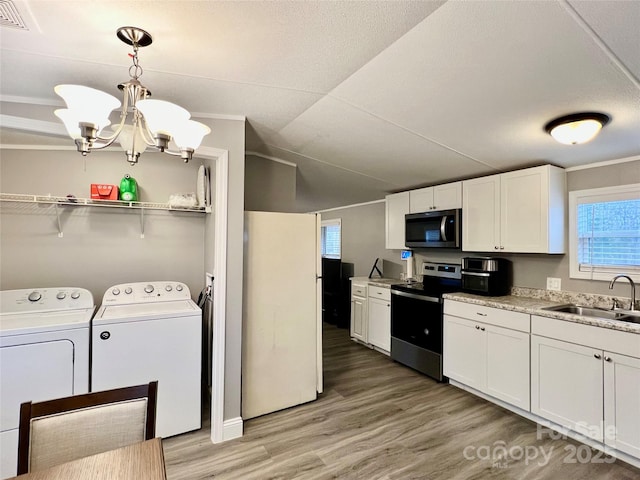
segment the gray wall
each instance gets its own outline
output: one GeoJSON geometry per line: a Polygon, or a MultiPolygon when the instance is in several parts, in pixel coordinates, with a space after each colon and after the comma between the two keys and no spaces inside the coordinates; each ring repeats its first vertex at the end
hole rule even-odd
{"type": "MultiPolygon", "coordinates": [[[[140,212],[121,209],[74,207],[59,208],[63,237],[59,239],[54,206],[16,204],[3,202],[1,211],[0,250],[0,288],[5,289],[64,286],[75,286],[90,289],[98,306],[106,289],[114,284],[140,281],[173,280],[186,282],[195,298],[204,284],[204,214],[149,211],[144,214],[144,238],[140,238],[141,232],[140,212]]],[[[131,167],[126,161],[124,153],[107,151],[93,152],[85,158],[75,151],[3,150],[0,171],[0,190],[4,193],[17,193],[64,196],[70,193],[80,198],[90,198],[90,183],[109,183],[117,185],[124,174],[128,173],[138,181],[141,201],[166,203],[171,193],[195,192],[197,172],[200,163],[195,161],[186,165],[177,158],[150,152],[143,154],[138,165],[131,167]]]]}
{"type": "MultiPolygon", "coordinates": [[[[343,261],[355,263],[355,275],[367,275],[376,256],[385,260],[385,276],[397,278],[404,269],[399,250],[388,250],[384,249],[385,235],[385,215],[384,203],[351,207],[322,213],[322,219],[342,218],[342,237],[343,261]]],[[[562,290],[629,297],[629,287],[625,284],[616,285],[613,291],[609,290],[607,281],[569,279],[569,255],[519,254],[500,254],[511,259],[514,265],[514,285],[519,286],[545,289],[548,276],[561,278],[562,290]]],[[[610,186],[640,183],[640,160],[629,162],[612,164],[605,166],[567,172],[567,183],[569,191],[610,186]]],[[[473,256],[474,252],[463,252],[416,249],[416,265],[425,260],[444,262],[449,261],[459,262],[463,256],[473,256]]]]}
{"type": "Polygon", "coordinates": [[[341,219],[342,244],[341,249],[343,262],[354,263],[354,276],[365,276],[369,274],[376,258],[380,258],[378,265],[385,277],[398,278],[403,270],[403,262],[400,258],[400,250],[386,250],[385,245],[385,201],[381,201],[354,207],[350,207],[321,213],[321,220],[341,219]]]}
{"type": "Polygon", "coordinates": [[[296,190],[296,167],[256,156],[247,155],[245,159],[245,210],[252,211],[295,212],[296,190]]]}

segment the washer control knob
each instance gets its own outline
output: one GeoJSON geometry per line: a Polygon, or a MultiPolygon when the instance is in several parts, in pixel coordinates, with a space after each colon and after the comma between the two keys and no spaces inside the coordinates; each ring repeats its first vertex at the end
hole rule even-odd
{"type": "Polygon", "coordinates": [[[42,297],[42,296],[39,291],[34,291],[30,293],[28,297],[28,300],[32,302],[36,302],[40,300],[42,297]]]}
{"type": "Polygon", "coordinates": [[[183,291],[183,286],[179,284],[176,286],[176,290],[180,292],[183,291]]]}
{"type": "Polygon", "coordinates": [[[166,285],[165,289],[167,292],[171,292],[173,288],[172,287],[171,285],[166,285]]]}
{"type": "Polygon", "coordinates": [[[66,298],[66,293],[64,292],[59,292],[56,296],[56,297],[58,300],[62,300],[66,298]]]}
{"type": "Polygon", "coordinates": [[[71,293],[71,298],[75,300],[79,298],[80,296],[80,292],[76,291],[75,291],[71,293]]]}
{"type": "Polygon", "coordinates": [[[154,289],[153,285],[149,284],[146,287],[145,285],[144,292],[151,294],[154,290],[154,289]]]}
{"type": "Polygon", "coordinates": [[[129,295],[130,294],[132,293],[132,288],[130,287],[126,287],[125,290],[125,294],[129,295]]]}
{"type": "Polygon", "coordinates": [[[116,296],[120,294],[120,290],[117,288],[113,288],[111,292],[114,296],[116,296]]]}

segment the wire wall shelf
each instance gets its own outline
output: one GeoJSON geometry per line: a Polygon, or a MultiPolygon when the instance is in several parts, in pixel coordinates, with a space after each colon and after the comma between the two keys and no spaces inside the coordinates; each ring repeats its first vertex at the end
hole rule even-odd
{"type": "Polygon", "coordinates": [[[61,211],[65,211],[69,208],[74,208],[89,207],[133,210],[140,212],[141,238],[144,238],[144,211],[164,211],[180,213],[198,213],[203,214],[212,212],[212,206],[200,207],[185,207],[175,206],[168,203],[140,202],[133,202],[110,200],[105,200],[45,195],[15,194],[5,193],[0,193],[0,203],[5,204],[21,204],[25,206],[32,205],[46,205],[53,206],[57,219],[58,233],[58,237],[63,237],[63,231],[60,216],[61,211]]]}

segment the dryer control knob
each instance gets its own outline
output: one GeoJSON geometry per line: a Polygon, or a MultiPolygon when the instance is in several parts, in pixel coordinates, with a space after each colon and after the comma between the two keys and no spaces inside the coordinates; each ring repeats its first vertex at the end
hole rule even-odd
{"type": "Polygon", "coordinates": [[[144,289],[145,292],[150,294],[151,293],[155,290],[154,289],[153,285],[149,284],[144,289]]]}
{"type": "Polygon", "coordinates": [[[125,294],[127,294],[127,295],[132,293],[132,288],[130,287],[126,287],[125,290],[125,294]]]}
{"type": "Polygon", "coordinates": [[[42,297],[42,296],[39,291],[34,291],[30,293],[28,297],[28,300],[32,302],[36,302],[40,300],[42,297]]]}
{"type": "Polygon", "coordinates": [[[66,293],[64,292],[59,292],[56,296],[56,297],[58,300],[62,300],[66,298],[66,293]]]}
{"type": "Polygon", "coordinates": [[[171,292],[173,288],[172,287],[171,285],[166,285],[165,289],[167,292],[171,292]]]}
{"type": "Polygon", "coordinates": [[[116,296],[120,294],[120,290],[117,288],[113,288],[115,289],[112,289],[111,293],[115,296],[116,296]]]}
{"type": "Polygon", "coordinates": [[[75,291],[71,293],[71,298],[74,299],[74,300],[79,298],[80,296],[80,292],[76,291],[75,291]]]}
{"type": "Polygon", "coordinates": [[[179,284],[179,285],[176,286],[176,290],[180,292],[183,290],[183,286],[179,284]]]}

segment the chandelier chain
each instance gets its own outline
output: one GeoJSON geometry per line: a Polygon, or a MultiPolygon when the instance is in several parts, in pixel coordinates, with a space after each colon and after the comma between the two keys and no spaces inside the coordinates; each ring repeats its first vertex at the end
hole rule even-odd
{"type": "Polygon", "coordinates": [[[132,79],[137,80],[143,74],[143,70],[138,61],[138,53],[139,47],[137,43],[134,43],[133,48],[134,54],[129,54],[132,59],[133,66],[132,64],[129,69],[129,74],[132,79]]]}

